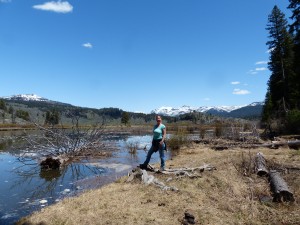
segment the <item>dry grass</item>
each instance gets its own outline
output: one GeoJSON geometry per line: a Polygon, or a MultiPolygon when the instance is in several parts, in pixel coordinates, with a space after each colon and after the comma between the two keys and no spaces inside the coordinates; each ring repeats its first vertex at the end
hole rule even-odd
{"type": "MultiPolygon", "coordinates": [[[[61,202],[43,209],[24,219],[19,224],[26,222],[30,224],[63,224],[67,225],[72,224],[161,224],[168,225],[181,224],[185,210],[190,209],[196,218],[197,224],[299,224],[300,218],[299,198],[300,192],[300,171],[295,170],[283,175],[290,187],[296,200],[294,203],[275,203],[271,201],[261,202],[262,197],[271,195],[266,178],[261,178],[252,173],[249,161],[258,151],[263,152],[268,162],[273,165],[279,165],[299,166],[300,154],[294,150],[282,149],[276,150],[264,149],[246,150],[236,149],[221,151],[214,151],[202,145],[195,145],[185,149],[181,149],[178,155],[167,163],[168,167],[197,167],[206,163],[215,166],[217,170],[203,172],[202,177],[193,179],[187,178],[178,179],[174,178],[166,184],[179,188],[179,192],[163,191],[151,185],[146,186],[137,181],[132,183],[125,183],[126,178],[121,179],[100,189],[89,191],[78,197],[65,199],[61,202]],[[249,163],[248,173],[244,175],[244,171],[239,169],[244,163],[249,163]]],[[[158,178],[165,183],[170,175],[156,174],[158,178]]]]}

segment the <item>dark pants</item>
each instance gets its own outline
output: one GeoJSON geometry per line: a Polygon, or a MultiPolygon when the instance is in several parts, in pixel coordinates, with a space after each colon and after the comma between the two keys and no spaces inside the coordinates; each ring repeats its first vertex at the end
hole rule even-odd
{"type": "Polygon", "coordinates": [[[151,157],[153,153],[159,151],[159,153],[161,161],[161,168],[164,168],[165,166],[165,156],[164,152],[166,145],[165,147],[165,143],[163,143],[160,147],[159,142],[160,141],[162,140],[158,140],[158,142],[154,141],[153,140],[152,145],[148,152],[145,162],[142,164],[146,167],[149,164],[151,157]]]}

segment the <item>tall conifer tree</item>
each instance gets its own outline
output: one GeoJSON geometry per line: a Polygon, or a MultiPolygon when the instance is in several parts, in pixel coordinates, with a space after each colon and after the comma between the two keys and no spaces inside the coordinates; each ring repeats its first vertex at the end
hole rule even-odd
{"type": "Polygon", "coordinates": [[[270,40],[266,43],[269,47],[270,55],[270,60],[268,66],[271,72],[270,78],[268,82],[268,87],[269,93],[266,97],[266,105],[268,105],[268,110],[266,107],[263,112],[266,113],[270,110],[273,112],[268,112],[269,115],[275,115],[275,119],[280,119],[284,118],[289,109],[295,104],[295,99],[291,91],[294,88],[295,76],[293,68],[293,42],[292,38],[287,29],[288,28],[288,24],[284,14],[276,5],[272,11],[268,18],[267,30],[269,31],[269,38],[270,40]],[[272,102],[272,108],[270,108],[269,102],[272,102]]]}
{"type": "Polygon", "coordinates": [[[294,51],[295,55],[294,60],[294,69],[296,74],[296,78],[295,81],[297,85],[295,88],[295,93],[297,100],[296,108],[300,110],[300,0],[289,0],[290,4],[289,4],[288,8],[292,10],[292,14],[291,18],[293,22],[290,26],[290,31],[293,36],[294,40],[294,51]]]}

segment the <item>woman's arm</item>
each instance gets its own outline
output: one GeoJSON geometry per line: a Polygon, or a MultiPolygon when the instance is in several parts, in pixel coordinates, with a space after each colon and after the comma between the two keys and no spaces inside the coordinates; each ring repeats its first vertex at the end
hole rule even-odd
{"type": "Polygon", "coordinates": [[[162,140],[161,140],[160,144],[163,144],[165,140],[166,136],[166,128],[165,128],[161,131],[163,132],[162,136],[162,140]]]}

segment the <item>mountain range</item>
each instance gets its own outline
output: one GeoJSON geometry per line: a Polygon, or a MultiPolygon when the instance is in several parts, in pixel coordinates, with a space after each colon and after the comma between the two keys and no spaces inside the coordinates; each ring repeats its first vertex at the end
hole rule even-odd
{"type": "MultiPolygon", "coordinates": [[[[260,117],[264,102],[255,102],[248,105],[238,106],[209,106],[193,107],[184,105],[184,106],[178,108],[168,107],[162,107],[152,110],[150,114],[157,114],[174,117],[189,113],[198,112],[225,117],[242,118],[247,118],[260,117]]],[[[21,94],[17,95],[2,97],[2,99],[13,101],[36,102],[40,102],[61,105],[67,105],[72,106],[69,104],[50,100],[39,96],[35,94],[21,94]]]]}
{"type": "Polygon", "coordinates": [[[237,118],[244,117],[248,118],[255,117],[259,117],[261,114],[264,103],[262,102],[255,102],[248,105],[238,106],[210,106],[192,107],[184,105],[184,106],[178,108],[168,107],[161,107],[152,111],[151,112],[151,113],[164,115],[167,116],[177,116],[189,113],[198,112],[225,117],[230,117],[237,118]]]}

